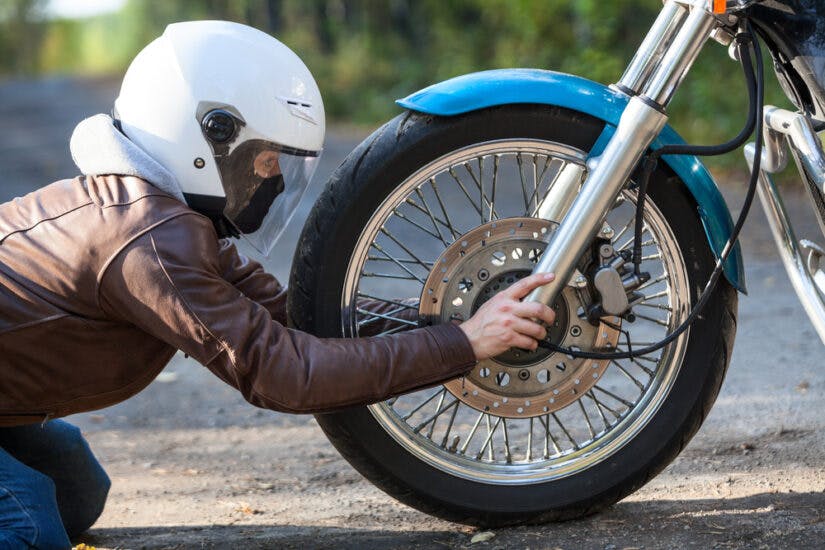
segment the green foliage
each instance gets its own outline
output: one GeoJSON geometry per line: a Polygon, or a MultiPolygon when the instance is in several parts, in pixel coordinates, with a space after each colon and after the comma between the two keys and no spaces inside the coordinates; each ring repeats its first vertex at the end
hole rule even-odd
{"type": "Polygon", "coordinates": [[[29,74],[36,70],[39,47],[46,29],[44,25],[34,20],[35,16],[44,4],[45,0],[0,0],[0,73],[29,74]]]}
{"type": "MultiPolygon", "coordinates": [[[[197,19],[226,19],[246,23],[273,34],[295,50],[305,60],[319,82],[330,119],[373,125],[399,112],[393,101],[428,84],[468,72],[505,67],[540,67],[574,73],[603,83],[616,82],[661,6],[658,0],[411,0],[131,0],[120,13],[81,20],[45,20],[35,17],[44,0],[0,0],[0,67],[0,74],[71,73],[121,73],[137,51],[161,33],[169,22],[197,19]]],[[[705,143],[719,142],[739,131],[746,109],[746,96],[739,68],[727,58],[724,48],[709,44],[671,108],[675,125],[688,140],[705,143]]],[[[786,104],[780,93],[772,89],[769,101],[786,104]]]]}

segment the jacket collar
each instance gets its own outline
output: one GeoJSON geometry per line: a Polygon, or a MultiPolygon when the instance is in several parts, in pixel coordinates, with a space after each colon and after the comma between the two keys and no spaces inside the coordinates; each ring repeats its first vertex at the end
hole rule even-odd
{"type": "Polygon", "coordinates": [[[157,188],[185,203],[184,197],[179,183],[174,175],[134,143],[115,126],[115,122],[109,115],[97,114],[80,122],[75,128],[70,141],[70,149],[73,160],[83,175],[105,175],[112,174],[138,177],[150,183],[157,188]]]}

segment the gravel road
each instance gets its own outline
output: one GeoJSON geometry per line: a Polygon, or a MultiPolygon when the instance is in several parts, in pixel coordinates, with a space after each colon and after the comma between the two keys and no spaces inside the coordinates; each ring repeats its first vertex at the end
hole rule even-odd
{"type": "MultiPolygon", "coordinates": [[[[111,408],[69,418],[82,427],[112,478],[113,486],[105,513],[84,541],[99,548],[307,547],[328,548],[591,548],[595,549],[666,548],[825,548],[825,430],[824,410],[825,372],[821,367],[822,345],[798,303],[775,253],[760,210],[747,224],[744,245],[750,294],[740,298],[739,331],[728,377],[706,424],[678,459],[645,487],[604,513],[580,521],[495,531],[487,541],[472,543],[478,530],[437,520],[399,504],[376,489],[354,472],[326,441],[312,417],[285,415],[254,409],[202,367],[179,356],[149,388],[131,400],[111,408]]],[[[75,175],[66,145],[73,125],[84,116],[108,110],[116,91],[110,82],[57,79],[39,82],[6,82],[0,86],[0,116],[4,130],[0,136],[0,199],[7,200],[58,178],[75,175]]],[[[363,138],[363,133],[332,129],[315,182],[315,193],[344,156],[363,138]]],[[[307,196],[268,268],[285,281],[293,246],[312,201],[307,196]]],[[[739,204],[742,183],[733,178],[723,187],[732,204],[739,204]]],[[[804,195],[792,189],[788,203],[792,211],[805,211],[804,195]]],[[[799,236],[814,236],[815,226],[807,219],[799,236]]]]}

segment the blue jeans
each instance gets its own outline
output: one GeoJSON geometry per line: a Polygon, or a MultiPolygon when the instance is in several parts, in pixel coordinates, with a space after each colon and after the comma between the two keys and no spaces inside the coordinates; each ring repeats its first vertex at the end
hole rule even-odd
{"type": "Polygon", "coordinates": [[[0,550],[33,548],[44,549],[63,549],[71,547],[70,539],[88,529],[102,513],[111,482],[78,429],[64,421],[56,420],[46,423],[4,428],[0,428],[0,550]]]}

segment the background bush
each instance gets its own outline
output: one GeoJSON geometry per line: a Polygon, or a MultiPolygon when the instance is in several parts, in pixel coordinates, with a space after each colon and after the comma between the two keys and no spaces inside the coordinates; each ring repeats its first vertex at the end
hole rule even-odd
{"type": "MultiPolygon", "coordinates": [[[[169,22],[193,19],[227,19],[247,23],[275,35],[300,54],[317,78],[331,120],[372,126],[399,112],[393,101],[429,84],[471,71],[507,67],[539,67],[574,73],[604,83],[616,82],[662,5],[659,0],[182,0],[129,0],[119,12],[83,19],[65,20],[44,18],[44,0],[0,0],[0,76],[53,74],[120,75],[136,52],[161,33],[169,22]]],[[[709,45],[670,109],[675,126],[690,141],[705,143],[718,142],[736,133],[742,124],[747,101],[740,71],[720,45],[709,45]]],[[[773,85],[767,98],[773,103],[788,104],[773,85]]]]}

